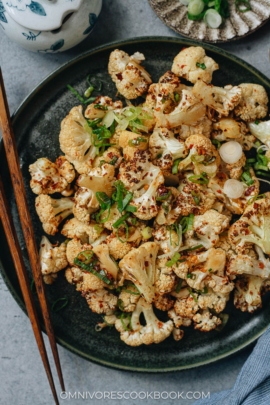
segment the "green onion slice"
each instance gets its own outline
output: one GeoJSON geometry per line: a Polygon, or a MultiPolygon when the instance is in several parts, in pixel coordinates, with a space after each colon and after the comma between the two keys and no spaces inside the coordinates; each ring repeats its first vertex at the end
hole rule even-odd
{"type": "Polygon", "coordinates": [[[125,214],[120,218],[112,225],[114,227],[112,228],[117,228],[125,222],[126,220],[130,215],[131,214],[127,213],[125,214]]]}
{"type": "Polygon", "coordinates": [[[191,193],[193,197],[194,201],[197,206],[199,205],[201,199],[200,194],[199,194],[192,190],[191,193]]]}
{"type": "Polygon", "coordinates": [[[64,297],[65,298],[60,298],[55,301],[52,306],[51,309],[54,312],[58,312],[67,306],[69,301],[68,298],[64,297]],[[56,305],[60,302],[62,302],[62,305],[60,306],[56,305]]]}
{"type": "Polygon", "coordinates": [[[181,160],[181,158],[177,159],[173,162],[172,170],[172,174],[177,174],[178,172],[178,166],[181,160]]]}
{"type": "Polygon", "coordinates": [[[94,74],[90,74],[89,76],[88,74],[87,81],[89,85],[89,86],[93,88],[93,90],[100,91],[102,90],[102,84],[101,80],[97,78],[94,74]],[[97,87],[96,87],[90,82],[90,78],[92,77],[98,82],[99,86],[97,87]]]}
{"type": "Polygon", "coordinates": [[[188,221],[187,230],[191,230],[193,229],[194,215],[195,214],[190,214],[188,218],[188,221]]]}
{"type": "Polygon", "coordinates": [[[207,176],[206,173],[203,172],[201,175],[194,175],[189,177],[188,180],[196,184],[202,184],[200,185],[208,184],[209,180],[206,176],[207,176]]]}
{"type": "Polygon", "coordinates": [[[179,260],[181,255],[179,255],[181,254],[177,252],[172,256],[171,260],[170,260],[166,263],[166,267],[171,267],[179,260]]]}
{"type": "Polygon", "coordinates": [[[199,302],[198,301],[194,294],[193,294],[191,289],[189,287],[188,290],[190,294],[193,298],[195,302],[199,302]]]}
{"type": "Polygon", "coordinates": [[[104,276],[93,269],[93,268],[97,263],[99,261],[95,260],[88,264],[79,260],[78,257],[79,257],[81,253],[74,259],[74,264],[79,266],[83,268],[83,270],[84,270],[91,273],[96,276],[110,286],[111,282],[106,276],[104,276]]]}
{"type": "Polygon", "coordinates": [[[129,146],[135,147],[140,145],[140,143],[146,143],[149,141],[145,138],[141,137],[136,137],[138,138],[130,139],[128,142],[129,146]]]}
{"type": "Polygon", "coordinates": [[[246,12],[250,10],[251,10],[251,6],[249,2],[250,1],[244,0],[236,0],[235,3],[235,5],[238,11],[242,12],[246,12]],[[246,8],[241,8],[239,7],[243,6],[246,8]]]}
{"type": "Polygon", "coordinates": [[[170,189],[169,192],[166,194],[162,196],[156,197],[156,201],[162,201],[168,199],[168,198],[172,193],[172,192],[170,189]]]}
{"type": "Polygon", "coordinates": [[[214,145],[219,149],[221,146],[221,142],[215,139],[211,140],[211,141],[213,145],[214,145]]]}
{"type": "Polygon", "coordinates": [[[207,69],[206,68],[206,67],[205,63],[201,63],[197,62],[196,65],[198,67],[202,69],[203,70],[207,69]]]}
{"type": "Polygon", "coordinates": [[[116,235],[118,240],[122,243],[126,243],[129,237],[129,230],[128,226],[126,222],[124,222],[120,224],[117,228],[116,235]],[[124,226],[126,230],[126,239],[124,240],[121,239],[118,234],[119,230],[121,226],[124,226]]]}
{"type": "Polygon", "coordinates": [[[183,281],[182,279],[179,279],[178,283],[175,290],[176,293],[179,293],[181,289],[183,281]]]}

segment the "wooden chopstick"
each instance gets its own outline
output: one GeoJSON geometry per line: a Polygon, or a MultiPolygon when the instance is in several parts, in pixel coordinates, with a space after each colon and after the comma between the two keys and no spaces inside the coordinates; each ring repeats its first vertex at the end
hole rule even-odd
{"type": "Polygon", "coordinates": [[[65,391],[65,389],[58,351],[53,330],[49,308],[42,276],[41,271],[38,252],[33,229],[30,213],[28,207],[25,189],[14,135],[10,117],[9,109],[6,95],[2,73],[0,67],[0,124],[2,131],[2,135],[8,163],[10,173],[19,214],[31,266],[44,321],[47,332],[53,355],[62,390],[65,391]]]}
{"type": "Polygon", "coordinates": [[[26,307],[41,356],[44,366],[55,401],[56,404],[59,405],[56,391],[52,375],[42,334],[39,321],[32,294],[21,251],[15,229],[8,203],[6,197],[2,180],[0,175],[0,215],[10,250],[16,271],[26,307]]]}

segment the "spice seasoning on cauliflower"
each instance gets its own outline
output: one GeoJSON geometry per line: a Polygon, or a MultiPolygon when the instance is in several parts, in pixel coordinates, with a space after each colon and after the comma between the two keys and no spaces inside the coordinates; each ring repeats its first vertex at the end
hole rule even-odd
{"type": "Polygon", "coordinates": [[[44,235],[41,241],[40,257],[42,274],[45,283],[52,284],[65,268],[65,279],[86,299],[91,310],[103,318],[96,326],[96,332],[114,327],[123,342],[134,347],[144,344],[160,343],[167,338],[179,341],[185,338],[181,327],[193,326],[196,331],[209,332],[224,326],[229,315],[223,313],[230,298],[237,309],[252,313],[262,306],[262,297],[270,288],[270,218],[270,193],[260,192],[260,182],[269,176],[270,121],[260,121],[268,112],[268,98],[264,87],[254,84],[219,87],[211,84],[213,72],[218,69],[217,63],[206,55],[202,47],[184,48],[175,58],[171,70],[165,72],[155,84],[141,63],[146,57],[138,52],[131,56],[121,50],[114,50],[109,57],[109,73],[124,101],[115,101],[107,95],[100,95],[83,111],[83,106],[73,107],[61,124],[59,139],[63,156],[58,157],[54,163],[47,158],[41,158],[29,166],[31,177],[30,185],[36,196],[36,210],[45,231],[48,235],[56,235],[63,220],[73,214],[63,225],[61,235],[67,239],[63,244],[52,245],[44,235]],[[71,198],[51,198],[53,192],[71,198]],[[194,87],[181,83],[182,78],[188,80],[194,87]],[[158,311],[163,311],[162,322],[157,315],[158,311]]]}

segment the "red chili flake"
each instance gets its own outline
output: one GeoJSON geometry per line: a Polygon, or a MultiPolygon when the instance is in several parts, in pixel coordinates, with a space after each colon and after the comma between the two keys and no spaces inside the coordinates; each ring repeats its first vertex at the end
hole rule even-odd
{"type": "Polygon", "coordinates": [[[245,230],[245,235],[248,235],[250,233],[248,229],[245,230]]]}
{"type": "Polygon", "coordinates": [[[217,190],[218,193],[222,194],[222,191],[221,190],[217,190]]]}
{"type": "Polygon", "coordinates": [[[122,73],[118,73],[117,75],[116,73],[116,77],[121,81],[123,80],[122,73]]]}
{"type": "Polygon", "coordinates": [[[257,209],[258,208],[258,204],[256,203],[254,203],[254,208],[257,209]]]}
{"type": "Polygon", "coordinates": [[[192,149],[194,145],[193,144],[189,146],[189,149],[192,149]]]}
{"type": "Polygon", "coordinates": [[[262,262],[259,262],[259,267],[260,269],[264,269],[265,266],[264,265],[262,262]]]}
{"type": "Polygon", "coordinates": [[[181,69],[182,69],[187,65],[181,65],[181,69]]]}

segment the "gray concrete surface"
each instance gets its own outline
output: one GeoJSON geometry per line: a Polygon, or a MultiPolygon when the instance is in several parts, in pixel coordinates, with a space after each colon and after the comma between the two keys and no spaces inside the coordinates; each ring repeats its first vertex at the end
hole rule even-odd
{"type": "MultiPolygon", "coordinates": [[[[110,41],[144,35],[156,35],[175,36],[176,34],[164,25],[156,16],[146,0],[104,0],[103,9],[97,27],[88,39],[74,49],[62,54],[51,55],[33,54],[17,46],[0,31],[0,63],[4,76],[9,104],[12,112],[37,83],[52,70],[64,62],[90,48],[110,41]]],[[[64,372],[66,387],[72,394],[76,391],[93,393],[99,391],[171,392],[183,392],[182,398],[189,392],[214,392],[232,387],[239,371],[252,349],[248,349],[225,360],[201,368],[173,374],[157,375],[147,375],[111,370],[88,362],[59,347],[59,351],[64,372]]],[[[53,405],[53,400],[28,319],[17,305],[0,277],[0,405],[53,405]]],[[[244,40],[221,45],[221,47],[237,55],[250,63],[269,77],[269,23],[256,33],[244,40]]],[[[76,404],[91,402],[96,404],[115,403],[117,400],[99,399],[99,393],[96,398],[62,400],[61,404],[68,402],[76,404]]],[[[156,400],[150,397],[143,402],[147,404],[160,403],[172,404],[176,402],[183,404],[191,404],[194,400],[181,398],[176,401],[172,399],[156,400]]],[[[120,403],[136,404],[142,402],[140,399],[122,399],[120,403]]],[[[60,388],[57,382],[57,388],[60,394],[60,388]]]]}

